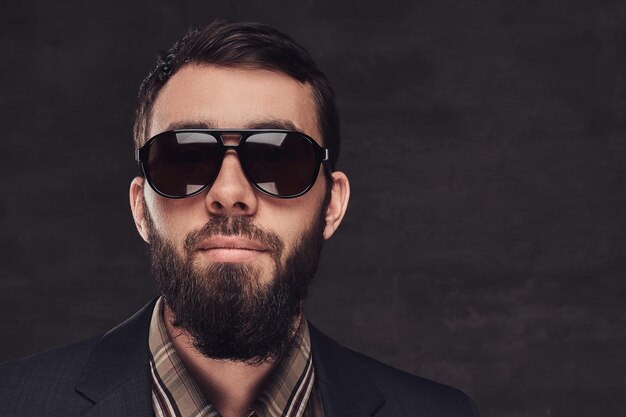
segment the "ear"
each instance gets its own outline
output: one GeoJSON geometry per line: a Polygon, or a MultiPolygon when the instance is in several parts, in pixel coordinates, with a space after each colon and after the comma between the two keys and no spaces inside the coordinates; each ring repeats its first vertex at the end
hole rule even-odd
{"type": "Polygon", "coordinates": [[[143,195],[144,179],[140,177],[135,177],[132,181],[130,186],[129,195],[131,210],[137,230],[145,242],[149,243],[149,229],[147,225],[147,221],[145,215],[145,209],[143,202],[143,195]]]}
{"type": "Polygon", "coordinates": [[[348,179],[344,172],[336,171],[332,173],[332,186],[330,199],[325,218],[326,224],[323,235],[325,239],[329,239],[334,233],[339,226],[346,212],[350,195],[350,188],[348,179]]]}

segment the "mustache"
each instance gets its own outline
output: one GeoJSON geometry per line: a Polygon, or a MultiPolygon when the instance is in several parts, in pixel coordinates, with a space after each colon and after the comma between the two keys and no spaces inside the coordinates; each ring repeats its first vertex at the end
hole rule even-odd
{"type": "Polygon", "coordinates": [[[260,243],[269,248],[274,255],[279,258],[284,248],[284,244],[280,238],[274,233],[254,224],[250,218],[237,216],[226,216],[222,217],[211,218],[207,223],[198,229],[191,231],[187,236],[183,244],[186,252],[188,256],[195,252],[204,240],[214,236],[240,236],[260,243]]]}

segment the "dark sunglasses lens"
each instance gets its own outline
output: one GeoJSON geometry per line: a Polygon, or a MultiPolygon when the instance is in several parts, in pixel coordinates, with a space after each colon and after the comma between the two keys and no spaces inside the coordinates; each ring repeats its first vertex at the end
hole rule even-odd
{"type": "Polygon", "coordinates": [[[219,141],[210,134],[194,132],[163,132],[152,144],[149,151],[148,160],[149,175],[153,184],[160,192],[173,197],[181,197],[189,195],[199,190],[205,185],[213,180],[219,169],[221,158],[219,141]]]}
{"type": "Polygon", "coordinates": [[[317,162],[314,146],[304,137],[296,133],[260,133],[251,136],[246,140],[242,160],[250,180],[267,193],[278,196],[293,196],[301,193],[307,189],[315,180],[319,166],[317,162]]]}

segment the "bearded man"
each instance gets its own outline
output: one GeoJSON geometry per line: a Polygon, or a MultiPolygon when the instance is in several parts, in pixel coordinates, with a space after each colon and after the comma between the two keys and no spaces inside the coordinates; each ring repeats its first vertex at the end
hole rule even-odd
{"type": "Polygon", "coordinates": [[[461,391],[402,372],[339,345],[316,329],[303,315],[303,303],[318,263],[323,242],[334,234],[345,215],[350,193],[347,175],[334,169],[339,153],[339,123],[333,92],[326,78],[304,49],[286,35],[258,23],[232,23],[220,21],[203,28],[192,28],[158,63],[141,85],[134,129],[135,157],[142,171],[130,185],[130,205],[138,233],[150,246],[152,272],[161,295],[125,322],[104,335],[0,366],[0,416],[170,416],[279,417],[416,416],[429,417],[478,416],[471,400],[461,391]]]}

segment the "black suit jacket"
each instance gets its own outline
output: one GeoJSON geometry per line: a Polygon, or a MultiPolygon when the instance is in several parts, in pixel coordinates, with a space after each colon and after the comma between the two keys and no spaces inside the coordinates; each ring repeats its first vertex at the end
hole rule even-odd
{"type": "MultiPolygon", "coordinates": [[[[148,338],[149,324],[155,299],[133,316],[106,334],[27,358],[4,363],[0,367],[0,416],[15,417],[71,417],[75,416],[104,417],[154,416],[152,406],[148,338]]],[[[395,369],[342,346],[326,336],[309,323],[314,365],[326,417],[405,416],[434,417],[474,417],[478,415],[472,401],[461,391],[395,369]]]]}

